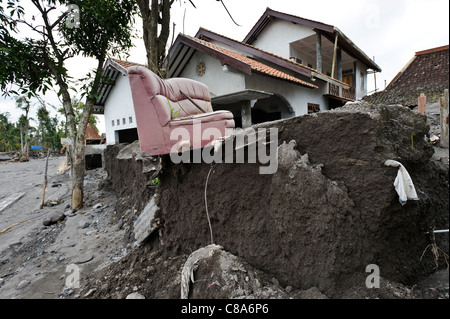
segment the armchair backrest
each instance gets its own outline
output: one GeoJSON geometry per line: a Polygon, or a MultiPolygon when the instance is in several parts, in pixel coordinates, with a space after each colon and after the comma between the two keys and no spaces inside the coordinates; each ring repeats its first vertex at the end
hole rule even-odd
{"type": "Polygon", "coordinates": [[[213,111],[209,91],[207,86],[200,82],[185,78],[162,79],[147,68],[140,66],[131,66],[128,71],[133,98],[135,106],[135,110],[138,114],[136,108],[153,107],[161,126],[167,125],[169,121],[174,119],[202,113],[184,94],[188,96],[202,109],[208,113],[213,111]],[[138,95],[146,95],[146,104],[150,103],[153,105],[139,105],[139,101],[143,98],[138,99],[134,97],[138,95]]]}

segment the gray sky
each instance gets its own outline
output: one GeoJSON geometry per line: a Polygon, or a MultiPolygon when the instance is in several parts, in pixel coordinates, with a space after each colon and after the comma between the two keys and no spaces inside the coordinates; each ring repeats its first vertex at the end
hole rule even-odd
{"type": "MultiPolygon", "coordinates": [[[[384,89],[385,80],[388,84],[413,56],[415,52],[449,44],[449,0],[333,0],[298,1],[288,0],[224,0],[233,17],[240,26],[234,24],[220,3],[214,0],[193,0],[197,8],[193,8],[187,0],[182,0],[175,3],[172,9],[172,19],[176,24],[175,34],[182,32],[193,36],[202,27],[231,38],[242,41],[267,7],[279,11],[333,25],[341,30],[361,49],[371,58],[375,56],[376,63],[382,68],[383,72],[377,75],[377,88],[384,89]]],[[[67,65],[74,77],[82,77],[95,66],[94,62],[77,57],[67,65]]],[[[147,63],[142,39],[135,39],[136,47],[131,50],[129,60],[140,63],[147,63]]],[[[6,100],[0,98],[0,112],[10,112],[10,121],[16,121],[20,115],[12,99],[6,100]]],[[[45,97],[50,103],[58,105],[59,103],[54,94],[49,94],[45,97]]],[[[369,92],[374,89],[373,75],[368,77],[369,92]]],[[[136,26],[140,35],[141,22],[137,21],[136,26]]]]}

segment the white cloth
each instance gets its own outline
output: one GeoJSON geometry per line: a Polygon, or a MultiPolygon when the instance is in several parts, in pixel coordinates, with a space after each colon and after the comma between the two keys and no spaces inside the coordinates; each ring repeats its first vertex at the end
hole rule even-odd
{"type": "Polygon", "coordinates": [[[402,205],[405,205],[408,199],[411,200],[419,200],[412,180],[409,174],[404,166],[399,162],[392,160],[387,160],[385,163],[386,166],[399,167],[398,173],[394,182],[395,188],[399,196],[399,200],[402,205]]]}

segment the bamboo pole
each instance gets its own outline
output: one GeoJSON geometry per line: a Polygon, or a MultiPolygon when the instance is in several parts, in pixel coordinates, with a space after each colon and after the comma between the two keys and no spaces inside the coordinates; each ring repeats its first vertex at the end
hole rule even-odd
{"type": "Polygon", "coordinates": [[[336,61],[337,52],[338,38],[338,33],[336,33],[335,41],[334,46],[333,60],[332,65],[332,78],[335,78],[336,61]]]}

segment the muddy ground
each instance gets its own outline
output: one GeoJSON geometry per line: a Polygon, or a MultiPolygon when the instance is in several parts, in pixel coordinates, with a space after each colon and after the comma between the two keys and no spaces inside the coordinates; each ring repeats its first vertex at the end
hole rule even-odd
{"type": "MultiPolygon", "coordinates": [[[[259,175],[260,164],[217,164],[213,168],[208,164],[174,164],[162,157],[162,171],[158,159],[143,158],[136,144],[107,147],[107,168],[88,171],[86,178],[86,206],[74,213],[68,207],[69,174],[56,175],[57,159],[50,166],[50,184],[61,184],[50,188],[60,200],[57,205],[39,210],[41,185],[43,161],[0,164],[1,177],[15,185],[14,173],[24,171],[22,181],[28,185],[27,195],[0,214],[0,230],[27,219],[0,236],[0,298],[125,298],[129,296],[147,298],[180,298],[183,267],[193,252],[211,244],[211,235],[205,208],[205,184],[209,173],[207,199],[214,243],[222,247],[211,252],[208,258],[198,261],[194,274],[195,282],[188,284],[188,298],[297,298],[305,299],[340,298],[381,298],[385,299],[440,298],[448,299],[448,234],[436,234],[434,242],[424,233],[432,229],[448,229],[448,151],[432,146],[422,138],[429,130],[424,118],[404,108],[390,110],[367,107],[363,110],[350,105],[344,112],[325,112],[316,116],[305,116],[269,124],[279,129],[280,165],[276,175],[259,175]],[[421,200],[401,205],[393,185],[397,170],[383,164],[386,159],[400,160],[410,172],[421,200]],[[158,213],[159,229],[140,245],[135,242],[133,223],[154,194],[158,194],[158,213]],[[380,268],[380,288],[368,289],[366,267],[374,263],[380,268]],[[74,264],[80,268],[80,288],[67,288],[67,266],[74,264]],[[44,218],[56,212],[68,215],[62,220],[49,226],[42,226],[44,218]],[[436,244],[438,255],[432,253],[430,244],[436,244]],[[157,187],[152,182],[157,175],[161,183],[157,187]],[[29,183],[24,177],[29,175],[34,177],[29,183]],[[31,169],[25,167],[38,164],[31,169]]],[[[19,184],[8,188],[2,183],[0,198],[25,188],[19,184]]]]}
{"type": "Polygon", "coordinates": [[[115,211],[116,195],[112,192],[99,190],[99,186],[106,177],[106,172],[102,169],[87,171],[85,182],[86,195],[84,208],[77,211],[70,210],[70,177],[68,173],[57,175],[58,168],[66,159],[58,156],[49,158],[48,171],[48,186],[45,193],[45,206],[40,210],[46,160],[34,158],[27,162],[0,162],[0,202],[11,194],[25,192],[24,196],[0,213],[0,286],[0,299],[30,298],[37,299],[49,299],[65,297],[74,294],[74,290],[66,289],[66,281],[72,270],[68,266],[73,264],[79,266],[82,282],[98,268],[103,267],[121,258],[126,254],[127,246],[123,244],[124,231],[117,227],[118,220],[115,211]]]}

